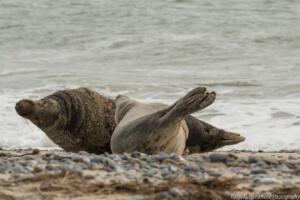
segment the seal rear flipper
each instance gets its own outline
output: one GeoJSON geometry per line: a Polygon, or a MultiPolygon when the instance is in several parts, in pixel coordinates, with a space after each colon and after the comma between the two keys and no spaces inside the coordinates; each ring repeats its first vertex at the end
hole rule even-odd
{"type": "Polygon", "coordinates": [[[189,153],[201,153],[210,151],[223,147],[223,146],[237,144],[245,140],[245,137],[240,136],[240,134],[225,131],[221,129],[219,129],[207,123],[201,121],[192,116],[186,116],[185,121],[189,130],[189,134],[188,139],[186,143],[186,148],[189,149],[189,153]]]}
{"type": "Polygon", "coordinates": [[[186,94],[186,95],[171,106],[165,109],[164,110],[164,111],[160,113],[162,114],[161,119],[162,124],[168,124],[172,122],[177,122],[183,119],[188,115],[197,111],[205,108],[214,102],[216,96],[216,92],[206,92],[206,88],[202,87],[197,87],[186,94]]]}

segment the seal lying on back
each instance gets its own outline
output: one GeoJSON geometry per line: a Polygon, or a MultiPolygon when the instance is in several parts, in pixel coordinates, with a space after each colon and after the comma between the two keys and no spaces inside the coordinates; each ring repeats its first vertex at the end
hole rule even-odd
{"type": "Polygon", "coordinates": [[[158,110],[155,109],[156,104],[144,104],[133,100],[126,96],[119,95],[116,99],[116,110],[115,119],[118,124],[111,138],[111,149],[113,153],[118,153],[138,151],[149,154],[153,154],[161,152],[170,153],[183,154],[185,149],[187,139],[188,139],[189,130],[184,119],[190,114],[209,106],[215,100],[216,92],[206,92],[206,88],[198,87],[188,93],[171,106],[158,110]]]}
{"type": "Polygon", "coordinates": [[[76,152],[81,150],[93,153],[99,153],[110,152],[110,139],[116,125],[114,120],[115,106],[114,100],[103,96],[93,91],[86,88],[81,88],[77,89],[59,91],[40,100],[34,101],[25,99],[18,102],[15,108],[19,115],[32,121],[37,126],[44,131],[51,140],[66,151],[76,152]]]}

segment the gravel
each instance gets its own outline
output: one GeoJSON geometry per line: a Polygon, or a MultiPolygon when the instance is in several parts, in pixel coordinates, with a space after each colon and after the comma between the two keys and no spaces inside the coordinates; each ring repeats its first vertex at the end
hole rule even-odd
{"type": "MultiPolygon", "coordinates": [[[[236,151],[228,153],[216,153],[182,156],[171,154],[164,154],[148,155],[138,152],[119,154],[110,154],[106,153],[101,155],[89,154],[85,152],[75,153],[71,153],[60,151],[50,152],[52,151],[43,151],[32,155],[28,155],[28,151],[21,151],[17,153],[12,153],[8,151],[0,152],[0,177],[9,177],[4,181],[0,182],[0,186],[7,187],[17,186],[8,182],[9,181],[20,179],[20,177],[34,177],[38,175],[51,174],[73,174],[79,176],[83,181],[100,182],[99,184],[117,183],[122,184],[127,182],[134,181],[153,186],[159,184],[163,181],[176,179],[184,177],[197,181],[205,181],[224,177],[226,169],[236,177],[248,179],[252,181],[252,186],[248,186],[255,188],[262,185],[283,184],[283,180],[288,181],[293,185],[292,178],[300,175],[300,163],[298,161],[300,156],[290,156],[286,159],[267,156],[265,157],[260,154],[250,154],[250,156],[242,157],[240,151],[236,151]]],[[[174,198],[183,199],[186,194],[180,187],[171,187],[166,191],[158,191],[156,196],[160,198],[170,199],[174,198]]],[[[46,190],[52,187],[50,181],[41,181],[40,186],[41,190],[46,190]]],[[[144,195],[135,195],[131,199],[143,199],[144,195]]]]}

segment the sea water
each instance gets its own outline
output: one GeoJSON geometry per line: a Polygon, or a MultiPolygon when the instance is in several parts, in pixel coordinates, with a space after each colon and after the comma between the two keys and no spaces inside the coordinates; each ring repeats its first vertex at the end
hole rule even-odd
{"type": "Polygon", "coordinates": [[[125,94],[143,102],[158,102],[171,104],[194,87],[204,86],[217,92],[217,98],[214,104],[205,109],[194,114],[198,118],[220,128],[239,133],[247,138],[245,142],[225,148],[273,151],[281,149],[300,150],[300,0],[227,0],[168,0],[164,1],[118,0],[111,1],[99,0],[67,0],[61,1],[39,0],[1,0],[0,5],[0,148],[25,148],[32,147],[49,148],[56,147],[38,127],[17,115],[14,109],[15,103],[23,98],[38,99],[58,90],[81,87],[88,87],[113,98],[118,94],[125,94]]]}

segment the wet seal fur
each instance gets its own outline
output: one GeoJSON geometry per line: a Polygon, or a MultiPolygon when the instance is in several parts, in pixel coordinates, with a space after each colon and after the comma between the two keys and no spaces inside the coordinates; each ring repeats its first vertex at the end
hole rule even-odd
{"type": "Polygon", "coordinates": [[[37,126],[46,133],[47,136],[55,143],[66,151],[78,152],[79,151],[86,151],[92,153],[99,153],[110,152],[110,139],[116,125],[114,120],[115,106],[114,100],[101,95],[98,93],[86,88],[77,88],[79,89],[64,90],[56,92],[40,100],[36,101],[25,99],[18,102],[15,108],[18,114],[25,118],[30,120],[37,126]]]}
{"type": "Polygon", "coordinates": [[[189,92],[182,98],[172,105],[165,108],[159,108],[160,106],[156,104],[148,104],[140,103],[125,96],[119,95],[116,99],[116,111],[115,118],[118,125],[114,131],[111,140],[111,149],[113,153],[120,153],[137,151],[149,154],[153,154],[161,152],[170,153],[183,154],[185,150],[187,140],[189,136],[189,129],[185,120],[188,115],[197,111],[203,109],[213,103],[216,96],[216,92],[206,92],[206,88],[202,87],[198,87],[189,92]]]}

